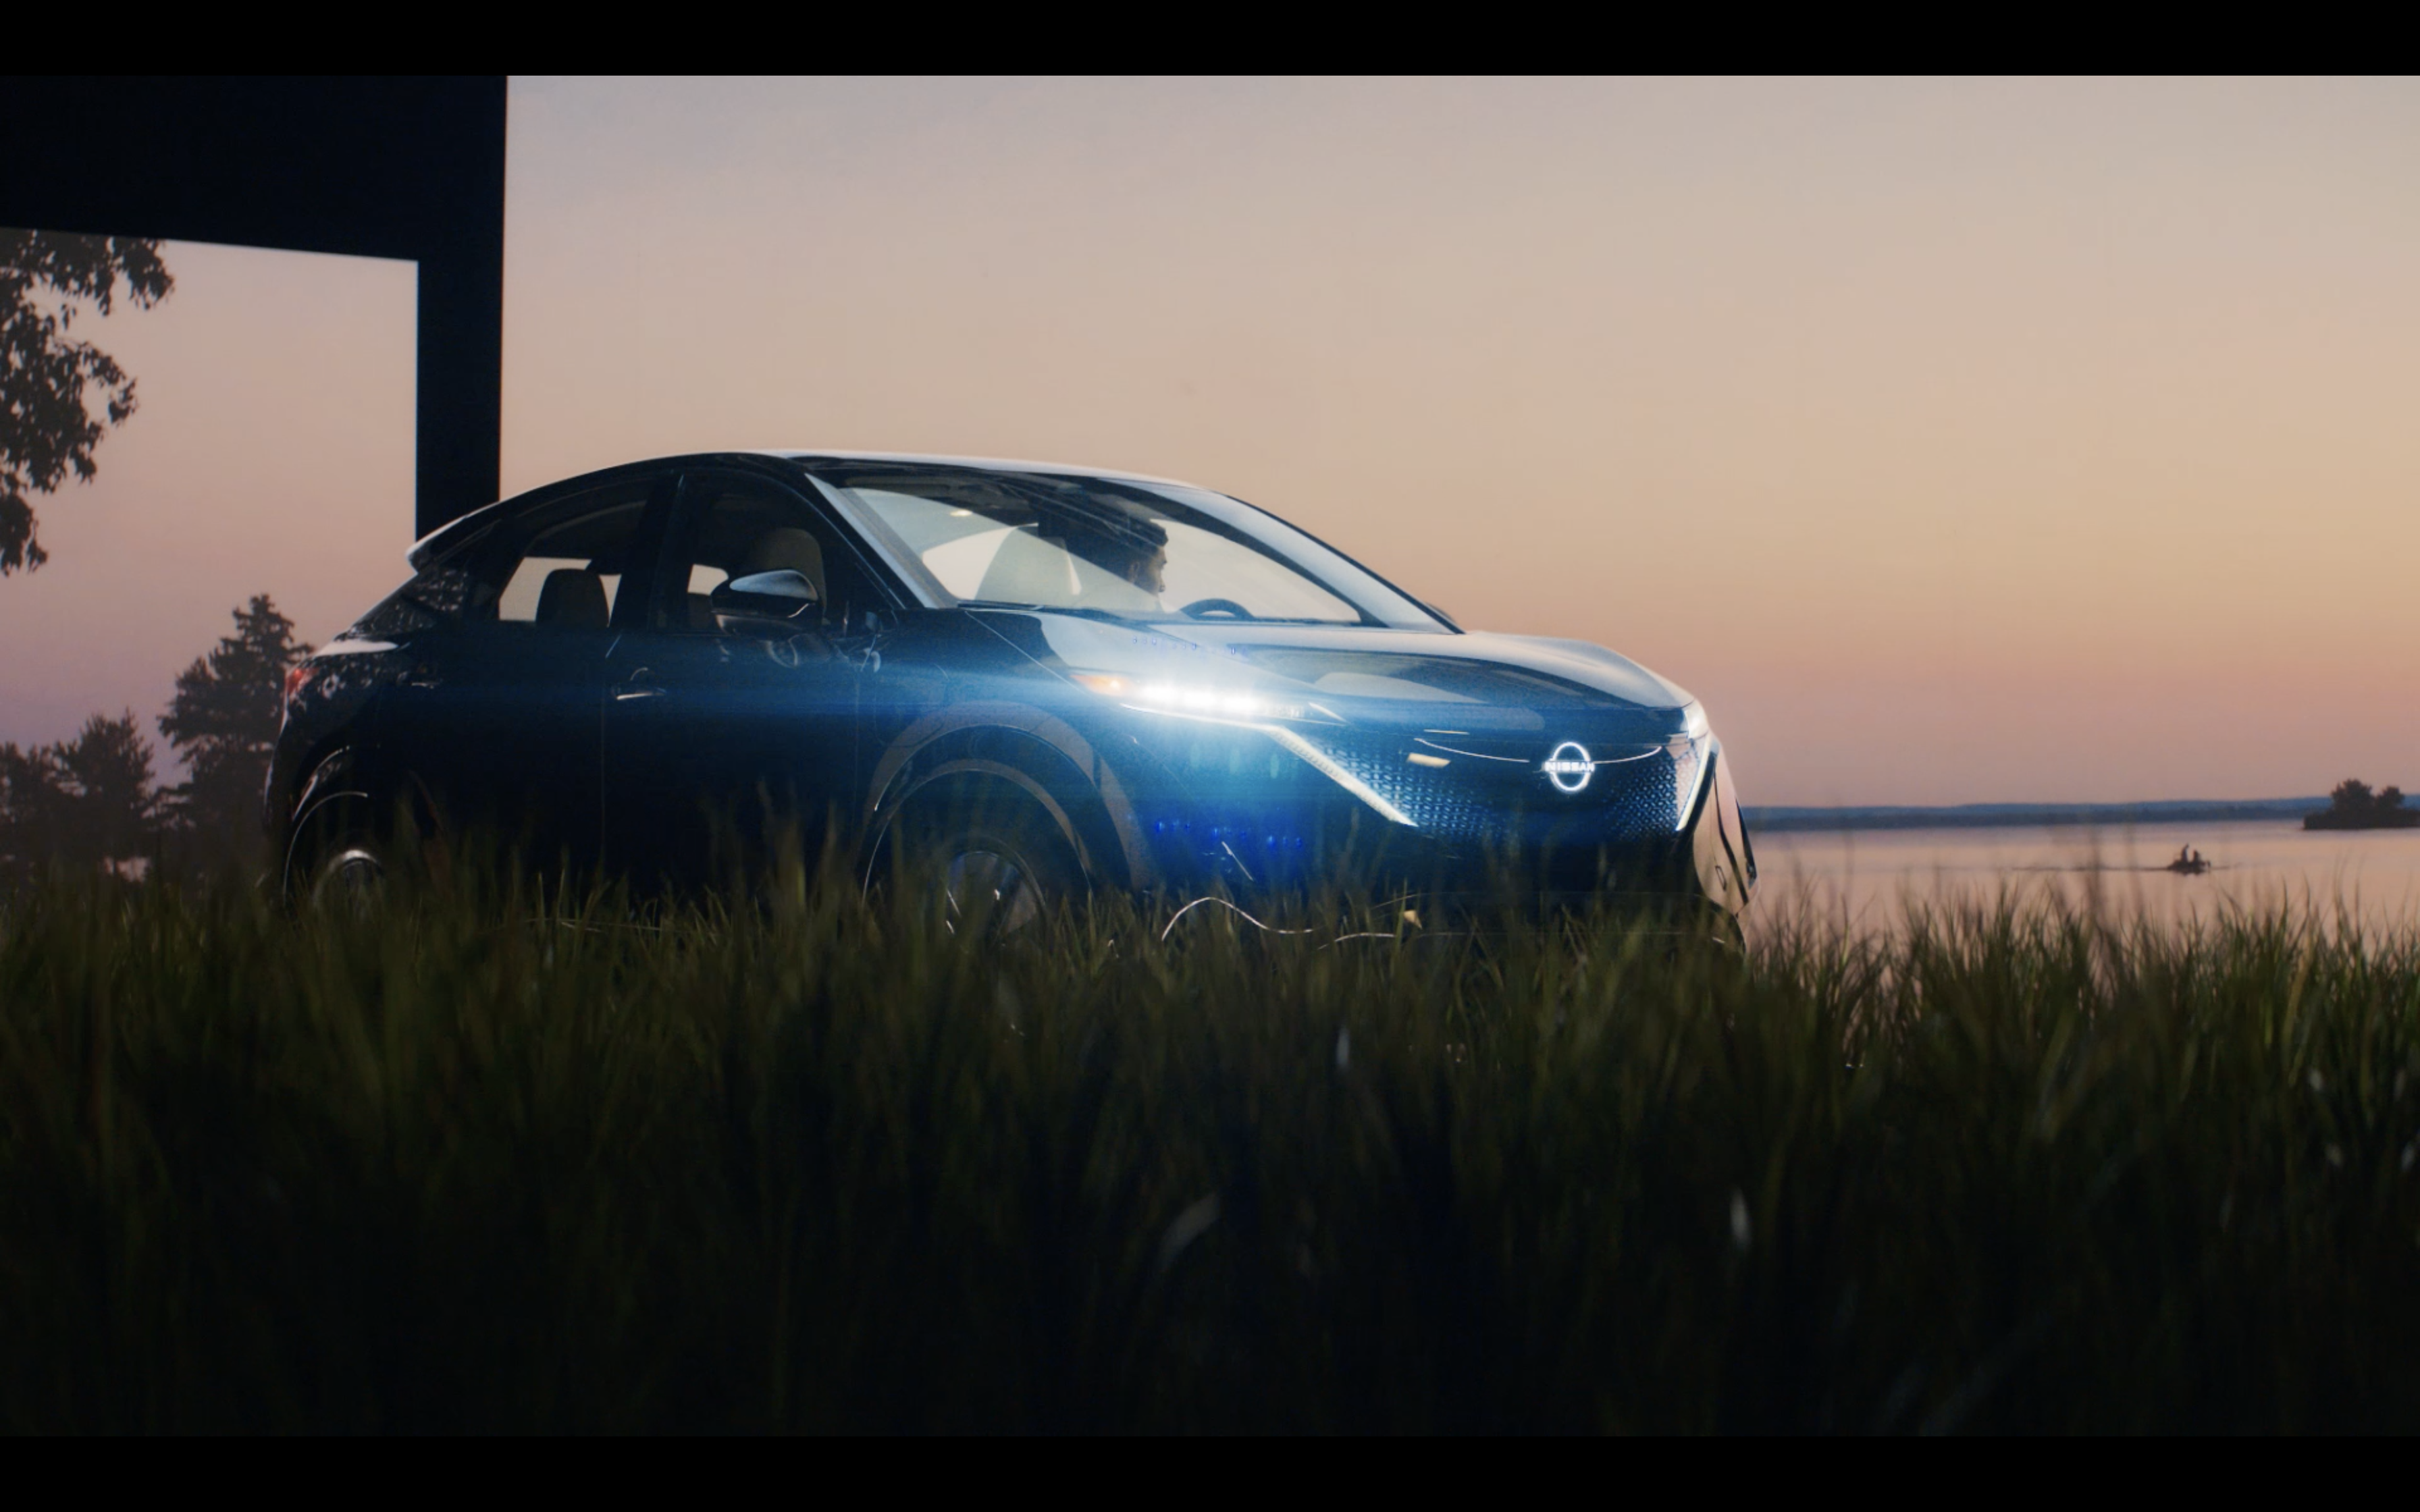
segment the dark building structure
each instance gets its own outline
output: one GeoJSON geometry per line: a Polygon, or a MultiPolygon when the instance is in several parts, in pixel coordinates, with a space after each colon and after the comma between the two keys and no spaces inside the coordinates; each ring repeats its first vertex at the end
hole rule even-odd
{"type": "Polygon", "coordinates": [[[0,76],[0,224],[108,235],[169,239],[411,260],[418,268],[415,525],[421,534],[498,497],[506,87],[504,78],[244,78],[0,76]]]}

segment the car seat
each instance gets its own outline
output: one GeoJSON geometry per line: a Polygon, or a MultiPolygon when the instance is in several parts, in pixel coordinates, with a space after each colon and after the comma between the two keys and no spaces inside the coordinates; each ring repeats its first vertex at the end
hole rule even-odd
{"type": "Polygon", "coordinates": [[[563,567],[551,571],[542,583],[535,616],[535,623],[563,628],[603,629],[609,625],[610,609],[601,576],[592,568],[563,567]]]}
{"type": "Polygon", "coordinates": [[[1063,540],[1041,536],[1025,527],[1018,527],[1004,536],[974,595],[977,599],[1050,607],[1072,607],[1077,601],[1078,586],[1063,540]]]}

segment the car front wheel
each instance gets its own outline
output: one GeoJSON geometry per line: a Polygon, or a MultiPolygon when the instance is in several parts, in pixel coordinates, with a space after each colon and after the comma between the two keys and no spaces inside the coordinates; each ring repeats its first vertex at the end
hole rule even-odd
{"type": "Polygon", "coordinates": [[[936,791],[918,795],[902,813],[895,836],[895,863],[936,885],[946,928],[961,937],[1004,938],[1030,931],[1054,908],[1083,896],[1082,873],[1074,851],[1052,814],[1034,797],[1002,779],[935,783],[936,791]]]}

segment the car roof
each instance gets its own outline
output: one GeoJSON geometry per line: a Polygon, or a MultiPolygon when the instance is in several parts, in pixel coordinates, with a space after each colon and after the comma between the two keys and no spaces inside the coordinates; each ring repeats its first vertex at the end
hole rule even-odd
{"type": "Polygon", "coordinates": [[[1105,469],[1045,461],[951,455],[831,449],[781,449],[745,448],[725,451],[675,454],[600,469],[529,489],[459,516],[417,540],[407,553],[411,566],[419,569],[504,517],[510,507],[536,493],[546,493],[625,471],[679,463],[698,463],[751,457],[807,465],[821,461],[922,464],[978,471],[1041,473],[1098,478],[1109,481],[1187,487],[1202,486],[1125,470],[1105,469]]]}
{"type": "Polygon", "coordinates": [[[934,465],[981,471],[1047,473],[1094,477],[1105,480],[1201,488],[1197,484],[1120,469],[1109,469],[1040,460],[946,455],[824,449],[744,452],[731,455],[757,455],[807,464],[820,459],[934,465]]]}

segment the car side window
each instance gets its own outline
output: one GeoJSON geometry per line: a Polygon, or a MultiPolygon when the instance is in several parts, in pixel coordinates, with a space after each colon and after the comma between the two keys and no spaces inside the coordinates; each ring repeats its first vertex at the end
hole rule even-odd
{"type": "Polygon", "coordinates": [[[444,563],[422,570],[343,632],[349,639],[368,640],[388,640],[414,634],[461,620],[479,597],[482,585],[470,570],[458,563],[444,563]]]}
{"type": "Polygon", "coordinates": [[[494,607],[497,623],[546,628],[603,630],[609,625],[626,577],[633,572],[647,500],[648,485],[638,481],[552,510],[504,567],[494,607]]]}
{"type": "Polygon", "coordinates": [[[670,571],[655,611],[659,629],[707,635],[762,635],[777,624],[830,631],[856,624],[866,609],[884,607],[856,553],[794,495],[760,480],[703,474],[685,479],[670,571]]]}

